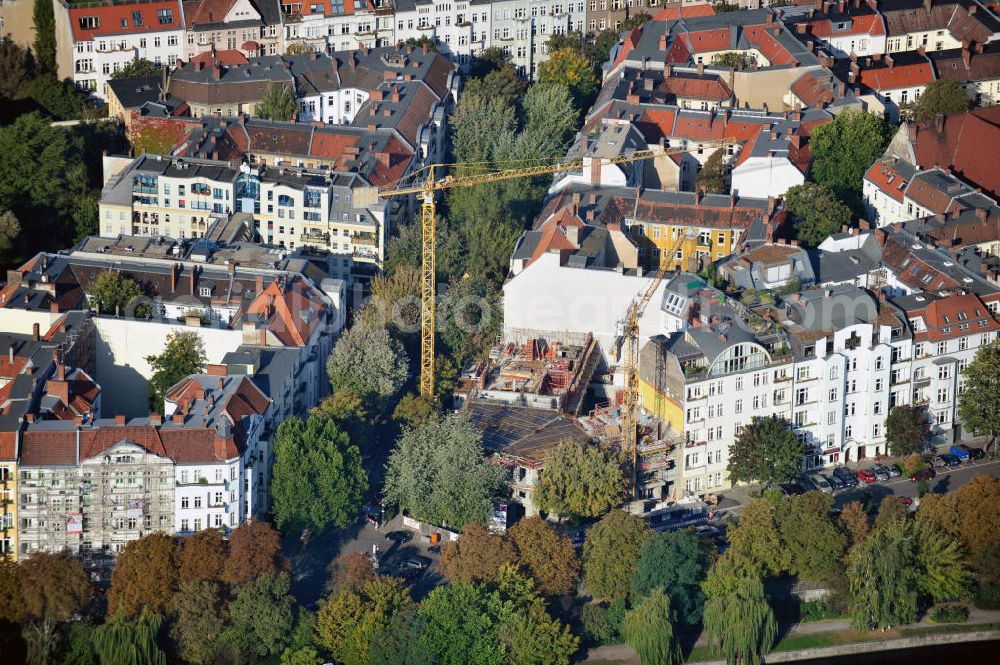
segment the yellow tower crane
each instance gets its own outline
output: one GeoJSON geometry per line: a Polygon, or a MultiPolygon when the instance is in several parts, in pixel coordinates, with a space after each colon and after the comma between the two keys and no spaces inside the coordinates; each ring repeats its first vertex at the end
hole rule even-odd
{"type": "Polygon", "coordinates": [[[434,393],[435,337],[435,312],[436,308],[435,277],[436,218],[435,193],[440,190],[478,185],[534,176],[580,171],[586,163],[594,167],[592,160],[597,161],[601,166],[640,161],[674,153],[687,152],[688,148],[638,150],[628,154],[609,158],[583,156],[550,164],[496,170],[478,174],[437,177],[445,167],[473,166],[462,164],[432,164],[412,174],[418,181],[412,185],[395,185],[363,189],[355,194],[355,207],[373,206],[377,199],[416,194],[421,198],[422,251],[421,282],[421,359],[419,389],[421,396],[432,398],[434,393]]]}

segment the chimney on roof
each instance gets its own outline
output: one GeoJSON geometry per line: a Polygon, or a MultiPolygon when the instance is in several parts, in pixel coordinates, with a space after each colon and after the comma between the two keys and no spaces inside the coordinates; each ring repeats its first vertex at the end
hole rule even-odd
{"type": "Polygon", "coordinates": [[[772,196],[768,196],[768,204],[767,213],[770,217],[774,212],[777,200],[772,196]]]}
{"type": "Polygon", "coordinates": [[[425,55],[429,53],[429,47],[427,43],[425,42],[422,46],[422,51],[425,55]]]}
{"type": "Polygon", "coordinates": [[[158,426],[162,424],[163,419],[161,415],[156,413],[150,413],[149,420],[150,424],[154,426],[158,426]]]}
{"type": "Polygon", "coordinates": [[[838,4],[838,12],[842,14],[845,10],[846,4],[845,0],[840,0],[838,4]]]}
{"type": "Polygon", "coordinates": [[[259,295],[263,290],[263,275],[257,275],[255,282],[255,295],[259,295]]]}
{"type": "Polygon", "coordinates": [[[206,373],[211,376],[225,377],[228,373],[228,369],[226,365],[222,364],[208,364],[206,368],[206,373]]]}
{"type": "Polygon", "coordinates": [[[371,133],[375,133],[377,129],[377,125],[373,123],[368,124],[368,132],[371,133]]]}
{"type": "Polygon", "coordinates": [[[932,0],[924,0],[923,5],[925,9],[928,13],[931,11],[932,5],[932,0]]]}
{"type": "Polygon", "coordinates": [[[30,424],[30,423],[34,423],[36,418],[34,413],[26,413],[24,417],[25,421],[30,424]]]}
{"type": "Polygon", "coordinates": [[[663,71],[664,78],[668,78],[672,76],[672,65],[670,64],[665,64],[663,71]]]}
{"type": "Polygon", "coordinates": [[[814,50],[814,42],[811,40],[807,40],[805,45],[808,52],[812,53],[814,50]]]}
{"type": "Polygon", "coordinates": [[[967,47],[961,50],[963,63],[966,69],[970,69],[971,59],[971,48],[967,47]]]}
{"type": "Polygon", "coordinates": [[[800,35],[806,35],[808,26],[806,23],[797,23],[796,26],[796,33],[800,35]]]}
{"type": "Polygon", "coordinates": [[[50,303],[50,313],[56,314],[60,313],[60,306],[58,302],[54,300],[50,303]]]}
{"type": "Polygon", "coordinates": [[[888,67],[890,71],[893,71],[894,65],[894,61],[891,55],[887,54],[886,54],[885,58],[885,62],[888,67]]]}
{"type": "Polygon", "coordinates": [[[697,73],[700,75],[704,73],[704,64],[702,63],[698,63],[697,68],[697,73]]]}
{"type": "Polygon", "coordinates": [[[659,41],[659,50],[666,50],[667,46],[666,39],[666,35],[665,33],[660,36],[659,41]]]}
{"type": "Polygon", "coordinates": [[[945,122],[945,118],[943,114],[937,114],[934,120],[936,129],[938,133],[942,132],[945,122]]]}
{"type": "Polygon", "coordinates": [[[400,102],[400,97],[399,90],[398,86],[393,86],[391,98],[391,101],[396,102],[400,102]]]}
{"type": "Polygon", "coordinates": [[[124,426],[126,422],[126,418],[125,415],[116,415],[115,418],[115,424],[119,426],[124,426]]]}
{"type": "Polygon", "coordinates": [[[266,329],[262,329],[258,330],[258,345],[262,347],[267,347],[267,333],[266,329]]]}
{"type": "Polygon", "coordinates": [[[975,213],[978,220],[982,222],[986,222],[988,217],[988,212],[986,208],[976,208],[975,213]]]}
{"type": "Polygon", "coordinates": [[[40,324],[36,322],[32,326],[32,337],[35,342],[40,341],[40,324]]]}

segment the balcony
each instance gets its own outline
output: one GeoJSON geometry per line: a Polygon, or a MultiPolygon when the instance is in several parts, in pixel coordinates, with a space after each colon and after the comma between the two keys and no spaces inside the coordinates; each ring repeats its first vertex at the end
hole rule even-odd
{"type": "Polygon", "coordinates": [[[301,234],[300,239],[301,241],[309,243],[319,243],[325,245],[329,244],[329,236],[327,232],[321,231],[309,231],[301,234]]]}
{"type": "Polygon", "coordinates": [[[377,239],[374,235],[364,234],[360,234],[349,237],[351,242],[356,245],[373,246],[377,245],[377,239]]]}

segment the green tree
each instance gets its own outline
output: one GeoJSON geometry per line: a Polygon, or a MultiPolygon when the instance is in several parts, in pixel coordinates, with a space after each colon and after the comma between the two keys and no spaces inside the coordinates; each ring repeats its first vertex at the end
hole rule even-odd
{"type": "Polygon", "coordinates": [[[507,536],[492,533],[482,526],[474,523],[467,526],[459,539],[444,544],[441,549],[441,572],[449,581],[460,582],[491,582],[495,580],[503,566],[514,563],[517,558],[517,549],[507,536]]]}
{"type": "Polygon", "coordinates": [[[749,561],[766,575],[777,576],[788,570],[791,565],[791,555],[781,537],[781,529],[775,502],[764,498],[750,500],[741,511],[738,522],[729,524],[728,535],[731,549],[734,555],[749,561]]]}
{"type": "Polygon", "coordinates": [[[477,94],[465,94],[450,119],[454,150],[458,162],[469,164],[488,162],[495,158],[497,148],[503,137],[513,136],[516,126],[515,108],[502,97],[488,97],[477,94]]]}
{"type": "Polygon", "coordinates": [[[651,535],[640,551],[635,573],[631,581],[631,593],[635,601],[660,591],[670,598],[677,621],[688,626],[694,626],[700,623],[704,598],[700,587],[707,571],[707,563],[698,538],[690,531],[670,531],[651,535]]]}
{"type": "Polygon", "coordinates": [[[48,120],[73,120],[90,118],[97,114],[95,108],[88,102],[87,94],[78,88],[68,79],[61,81],[50,75],[43,75],[28,81],[23,87],[20,94],[20,98],[33,100],[44,112],[48,120]]]}
{"type": "Polygon", "coordinates": [[[807,182],[788,189],[785,195],[785,206],[791,216],[795,235],[798,240],[803,246],[814,247],[818,245],[830,235],[839,232],[843,226],[851,224],[851,209],[827,188],[815,183],[807,182]]]}
{"type": "Polygon", "coordinates": [[[875,528],[879,528],[892,522],[901,521],[906,521],[908,518],[908,510],[906,505],[900,497],[891,495],[882,498],[879,504],[879,510],[874,523],[875,528]]]}
{"type": "Polygon", "coordinates": [[[852,625],[859,630],[869,630],[911,623],[917,617],[917,592],[920,583],[915,565],[915,547],[909,523],[897,521],[875,530],[852,550],[847,571],[851,600],[852,625]]]}
{"type": "Polygon", "coordinates": [[[884,151],[892,135],[892,127],[879,115],[858,111],[848,111],[835,115],[833,120],[815,128],[810,139],[813,155],[811,167],[811,176],[814,182],[827,188],[833,194],[834,200],[845,201],[851,208],[859,208],[861,199],[861,184],[868,169],[884,151]]]}
{"type": "Polygon", "coordinates": [[[485,459],[480,435],[472,426],[467,416],[453,415],[439,421],[432,420],[404,432],[388,461],[384,490],[386,497],[418,519],[453,528],[474,523],[485,524],[492,511],[492,500],[500,494],[503,483],[502,469],[485,459]]]}
{"type": "Polygon", "coordinates": [[[435,587],[420,604],[417,615],[425,621],[420,636],[420,643],[432,656],[435,662],[441,665],[499,665],[504,662],[505,650],[497,635],[495,621],[490,612],[490,598],[486,590],[476,585],[455,583],[435,587]]]}
{"type": "Polygon", "coordinates": [[[886,421],[886,435],[892,455],[901,457],[911,454],[920,452],[929,429],[926,420],[926,415],[923,409],[907,405],[897,405],[891,409],[886,421]]]}
{"type": "Polygon", "coordinates": [[[257,103],[255,111],[257,117],[269,120],[282,121],[291,121],[299,111],[299,107],[295,99],[294,93],[290,85],[276,84],[269,84],[265,91],[261,101],[257,103]]]}
{"type": "Polygon", "coordinates": [[[547,456],[544,467],[540,474],[536,496],[539,508],[543,511],[557,514],[563,517],[597,517],[604,514],[621,503],[625,487],[625,480],[620,463],[599,446],[572,442],[563,442],[547,456]]]}
{"type": "Polygon", "coordinates": [[[730,449],[727,471],[731,482],[786,483],[801,472],[802,446],[795,437],[785,419],[775,416],[769,417],[754,417],[749,425],[745,426],[730,449]]]}
{"type": "Polygon", "coordinates": [[[722,53],[714,56],[712,60],[711,66],[718,68],[733,69],[740,71],[753,67],[756,61],[754,57],[748,53],[735,51],[722,53]]]}
{"type": "Polygon", "coordinates": [[[268,522],[259,520],[243,523],[230,533],[229,552],[223,573],[223,581],[232,586],[245,584],[268,572],[273,575],[290,570],[290,566],[282,551],[279,534],[268,522]]]}
{"type": "Polygon", "coordinates": [[[316,624],[316,636],[319,643],[333,656],[334,660],[345,665],[365,665],[376,662],[370,658],[371,645],[391,626],[397,615],[407,611],[412,607],[409,592],[401,580],[388,577],[380,577],[365,583],[358,591],[344,590],[329,598],[320,609],[316,624]]]}
{"type": "Polygon", "coordinates": [[[166,655],[157,645],[157,638],[163,623],[163,617],[144,608],[134,619],[128,619],[120,612],[112,619],[100,626],[94,631],[93,640],[94,649],[101,665],[167,665],[166,655]]]}
{"type": "Polygon", "coordinates": [[[368,483],[358,447],[332,421],[311,416],[306,420],[294,417],[279,424],[274,444],[275,458],[272,482],[273,511],[278,528],[299,530],[310,528],[321,531],[331,524],[342,528],[357,521],[368,483]]]}
{"type": "Polygon", "coordinates": [[[18,95],[24,85],[34,76],[34,60],[30,50],[19,45],[10,35],[0,37],[0,98],[13,99],[18,95]]]}
{"type": "Polygon", "coordinates": [[[599,87],[599,83],[592,64],[583,54],[571,49],[565,49],[550,53],[549,59],[539,65],[538,70],[538,81],[543,84],[552,83],[566,85],[572,94],[576,108],[582,110],[589,106],[599,87]]]}
{"type": "MultiPolygon", "coordinates": [[[[393,419],[406,427],[417,427],[427,421],[435,418],[437,414],[433,399],[412,393],[406,393],[400,400],[392,414],[393,419]]],[[[438,387],[437,381],[434,387],[438,387]]]]}
{"type": "Polygon", "coordinates": [[[492,46],[483,50],[473,58],[469,72],[469,78],[482,78],[490,72],[505,66],[513,66],[511,57],[502,47],[496,46],[492,46]]]}
{"type": "Polygon", "coordinates": [[[171,630],[171,635],[182,658],[189,663],[206,664],[213,662],[215,654],[215,645],[224,627],[220,617],[226,616],[222,585],[216,581],[182,578],[179,587],[179,593],[174,597],[172,605],[173,623],[171,630]]]}
{"type": "Polygon", "coordinates": [[[698,189],[702,189],[709,193],[726,193],[728,190],[725,179],[729,170],[724,158],[725,154],[725,150],[717,149],[708,158],[699,172],[696,177],[696,185],[698,189]]]}
{"type": "Polygon", "coordinates": [[[363,454],[367,453],[376,442],[375,433],[369,411],[362,397],[350,390],[341,390],[330,395],[311,411],[310,415],[318,418],[331,420],[339,429],[347,434],[351,443],[356,446],[363,454]]]}
{"type": "Polygon", "coordinates": [[[967,430],[980,434],[989,434],[991,438],[991,445],[995,445],[995,439],[1000,430],[1000,348],[995,340],[978,350],[973,361],[962,370],[964,380],[964,388],[959,397],[959,414],[963,425],[967,430]]]}
{"type": "Polygon", "coordinates": [[[404,45],[407,46],[417,48],[425,48],[430,52],[438,52],[437,43],[432,39],[422,34],[419,38],[415,38],[411,37],[404,41],[404,45]]]}
{"type": "Polygon", "coordinates": [[[28,646],[30,663],[48,663],[57,644],[59,627],[81,611],[90,597],[92,589],[87,575],[80,560],[65,551],[55,554],[40,552],[20,561],[18,565],[18,581],[22,591],[23,609],[22,620],[27,622],[24,632],[28,646]]]}
{"type": "Polygon", "coordinates": [[[296,650],[287,649],[282,653],[279,665],[322,665],[325,661],[320,656],[316,649],[310,646],[305,646],[296,650]]]}
{"type": "Polygon", "coordinates": [[[119,315],[148,315],[149,307],[146,303],[139,304],[139,300],[144,296],[142,288],[135,280],[128,276],[117,272],[107,271],[100,274],[91,284],[88,290],[88,294],[96,307],[97,311],[104,314],[119,315]]]}
{"type": "Polygon", "coordinates": [[[141,538],[127,543],[118,556],[111,580],[111,588],[108,595],[109,612],[122,615],[126,621],[135,617],[146,607],[154,614],[166,614],[178,585],[178,545],[173,537],[160,532],[153,532],[141,538]]]}
{"type": "Polygon", "coordinates": [[[138,58],[126,64],[126,65],[119,70],[111,74],[110,78],[114,80],[158,76],[162,75],[163,67],[143,58],[138,58]]]}
{"type": "Polygon", "coordinates": [[[291,42],[286,48],[285,55],[289,56],[309,54],[313,50],[304,42],[299,41],[297,42],[291,42]]]}
{"type": "Polygon", "coordinates": [[[162,415],[164,409],[163,399],[168,389],[189,375],[201,373],[207,361],[201,336],[196,331],[174,331],[167,335],[164,350],[158,355],[147,356],[145,360],[149,363],[153,372],[149,382],[151,410],[162,415]]]}
{"type": "Polygon", "coordinates": [[[915,561],[918,571],[917,582],[921,593],[930,598],[935,603],[956,599],[963,596],[969,588],[970,574],[965,564],[965,551],[959,541],[918,521],[912,528],[913,537],[916,542],[916,556],[915,561]]]}
{"type": "Polygon", "coordinates": [[[606,515],[587,532],[583,553],[583,567],[585,584],[593,597],[610,600],[625,599],[628,595],[632,580],[636,573],[638,559],[644,545],[651,535],[650,526],[641,518],[616,509],[606,515]]]}
{"type": "Polygon", "coordinates": [[[57,71],[56,62],[56,46],[55,23],[53,3],[49,0],[34,0],[33,19],[35,29],[34,54],[41,73],[55,75],[57,71]]]}
{"type": "Polygon", "coordinates": [[[0,264],[5,265],[12,265],[16,263],[16,258],[18,255],[17,249],[21,235],[21,225],[14,213],[10,211],[0,210],[0,264]]]}
{"type": "Polygon", "coordinates": [[[499,637],[506,649],[508,663],[516,663],[520,665],[570,665],[580,642],[566,626],[546,613],[544,604],[539,598],[533,597],[523,603],[522,607],[500,625],[498,632],[499,637]]]}
{"type": "Polygon", "coordinates": [[[540,517],[535,516],[521,519],[509,531],[510,536],[517,549],[517,560],[520,567],[532,577],[541,593],[547,596],[570,594],[575,590],[580,573],[580,563],[570,538],[560,535],[540,517]]]}
{"type": "Polygon", "coordinates": [[[63,644],[57,660],[61,665],[99,665],[93,641],[94,633],[96,629],[94,625],[85,620],[80,620],[68,623],[63,640],[63,644]]]}
{"type": "Polygon", "coordinates": [[[525,95],[526,85],[518,76],[513,66],[506,64],[496,69],[492,70],[480,78],[471,78],[467,81],[463,91],[463,95],[473,95],[488,99],[495,98],[503,101],[513,107],[525,95]]]}
{"type": "Polygon", "coordinates": [[[440,339],[455,357],[462,359],[468,358],[481,359],[486,357],[502,331],[503,309],[499,291],[491,281],[481,276],[470,276],[456,277],[449,283],[447,291],[440,302],[445,313],[443,329],[440,333],[440,339]]]}
{"type": "Polygon", "coordinates": [[[939,79],[929,83],[920,97],[905,110],[909,116],[918,121],[930,119],[940,115],[946,116],[964,112],[972,108],[973,101],[966,92],[958,81],[950,79],[939,79]]]}
{"type": "Polygon", "coordinates": [[[355,325],[342,335],[334,347],[327,361],[327,372],[334,391],[349,390],[366,400],[382,405],[393,399],[403,387],[408,373],[408,360],[402,345],[390,335],[386,329],[381,327],[372,328],[355,325]]]}
{"type": "Polygon", "coordinates": [[[99,204],[98,199],[94,196],[85,195],[78,198],[76,209],[73,214],[74,232],[74,241],[78,242],[83,240],[89,236],[95,236],[99,234],[99,204]]]}
{"type": "Polygon", "coordinates": [[[538,158],[555,161],[564,155],[577,129],[577,113],[573,106],[573,101],[568,87],[560,82],[546,85],[538,84],[531,86],[523,98],[522,107],[523,125],[524,129],[519,139],[530,144],[532,150],[538,158]]]}
{"type": "Polygon", "coordinates": [[[815,491],[791,497],[788,509],[784,511],[780,521],[781,537],[790,555],[790,571],[801,579],[820,581],[830,579],[841,571],[841,559],[845,551],[847,539],[829,517],[835,503],[832,496],[815,491]]]}
{"type": "Polygon", "coordinates": [[[622,623],[621,631],[626,641],[637,653],[641,664],[660,665],[679,665],[684,662],[682,651],[674,629],[674,615],[671,599],[662,587],[657,587],[639,602],[634,609],[627,612],[622,623]]]}
{"type": "Polygon", "coordinates": [[[229,608],[232,624],[223,634],[223,639],[238,647],[245,660],[249,660],[255,656],[266,656],[280,654],[289,643],[295,619],[295,599],[289,594],[290,586],[289,575],[285,573],[276,574],[267,572],[235,589],[229,608]]]}
{"type": "Polygon", "coordinates": [[[709,571],[702,588],[706,597],[704,613],[704,629],[708,636],[708,643],[713,652],[724,657],[729,665],[758,665],[774,644],[777,637],[778,625],[764,592],[764,586],[758,569],[748,560],[726,553],[709,571]]]}

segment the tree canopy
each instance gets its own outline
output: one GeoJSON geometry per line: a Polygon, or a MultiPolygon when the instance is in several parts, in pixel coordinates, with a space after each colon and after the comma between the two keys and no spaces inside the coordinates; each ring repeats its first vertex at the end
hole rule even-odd
{"type": "Polygon", "coordinates": [[[179,556],[179,579],[184,580],[217,582],[221,580],[228,552],[228,544],[221,529],[203,529],[186,538],[183,542],[179,556]]]}
{"type": "Polygon", "coordinates": [[[149,382],[151,408],[154,412],[162,414],[164,410],[163,398],[169,388],[189,375],[201,373],[207,361],[201,336],[196,331],[173,331],[167,335],[164,350],[158,355],[147,356],[145,360],[150,364],[153,374],[149,382]]]}
{"type": "Polygon", "coordinates": [[[131,619],[139,615],[144,607],[154,614],[165,614],[169,609],[172,598],[177,589],[178,579],[178,544],[172,536],[159,532],[153,532],[137,540],[128,542],[119,554],[111,580],[111,588],[108,595],[108,608],[113,613],[121,613],[124,619],[131,619]]]}
{"type": "Polygon", "coordinates": [[[696,176],[696,188],[704,190],[709,193],[727,193],[728,189],[725,178],[729,171],[729,169],[725,161],[725,150],[717,149],[709,156],[696,176]]]}
{"type": "Polygon", "coordinates": [[[869,630],[894,626],[912,622],[917,616],[917,591],[918,587],[917,570],[913,564],[915,548],[906,522],[893,522],[874,531],[852,550],[847,572],[851,597],[852,626],[860,630],[869,630]]]}
{"type": "Polygon", "coordinates": [[[817,491],[812,491],[787,499],[788,507],[782,511],[780,522],[781,537],[790,555],[790,571],[801,579],[820,581],[831,579],[842,570],[841,559],[845,551],[847,539],[830,517],[834,503],[833,496],[817,491]]]}
{"type": "Polygon", "coordinates": [[[538,68],[538,81],[543,84],[550,83],[562,84],[568,86],[577,109],[585,109],[589,106],[599,87],[599,82],[592,64],[584,55],[574,49],[564,49],[549,53],[549,59],[540,64],[538,68]]]}
{"type": "Polygon", "coordinates": [[[886,421],[886,435],[892,455],[901,457],[921,451],[929,429],[926,419],[926,413],[922,408],[905,405],[898,405],[891,408],[886,421]]]}
{"type": "Polygon", "coordinates": [[[256,520],[241,524],[231,532],[229,542],[229,553],[223,573],[223,580],[234,587],[248,582],[265,573],[277,573],[291,569],[283,553],[278,532],[266,521],[256,520]]]}
{"type": "Polygon", "coordinates": [[[654,589],[637,603],[634,608],[626,613],[621,626],[621,632],[626,641],[638,654],[640,663],[644,665],[679,665],[684,662],[681,647],[674,628],[674,615],[671,599],[661,586],[654,589]]]}
{"type": "Polygon", "coordinates": [[[128,619],[121,613],[116,614],[114,618],[100,626],[94,631],[92,639],[95,653],[102,665],[167,665],[166,655],[157,644],[157,638],[163,623],[163,616],[152,612],[144,608],[136,618],[128,619]]]}
{"type": "Polygon", "coordinates": [[[370,650],[372,643],[391,627],[396,617],[412,608],[409,592],[401,580],[389,577],[380,577],[368,581],[357,590],[345,589],[335,594],[325,601],[318,613],[316,624],[317,641],[333,656],[335,661],[347,665],[368,665],[376,662],[371,659],[370,650]]]}
{"type": "Polygon", "coordinates": [[[499,496],[502,486],[502,469],[485,458],[479,433],[474,429],[466,415],[452,415],[440,421],[431,420],[404,432],[388,461],[384,490],[387,498],[407,511],[416,518],[439,525],[459,528],[472,523],[485,524],[491,513],[493,499],[499,496]]]}
{"type": "Polygon", "coordinates": [[[619,510],[612,510],[587,532],[583,553],[584,582],[594,598],[609,600],[626,599],[631,588],[631,582],[636,573],[638,560],[644,544],[651,537],[651,531],[644,519],[619,510]]]}
{"type": "Polygon", "coordinates": [[[33,21],[35,29],[34,52],[39,69],[42,73],[55,75],[57,71],[56,66],[56,43],[54,9],[52,3],[47,0],[34,0],[33,15],[33,21]]]}
{"type": "Polygon", "coordinates": [[[620,463],[605,450],[597,446],[575,442],[564,442],[548,455],[537,485],[536,500],[540,509],[546,512],[555,513],[562,517],[598,517],[620,504],[625,488],[625,480],[620,463]]]}
{"type": "Polygon", "coordinates": [[[987,434],[995,438],[1000,431],[1000,349],[999,342],[995,340],[978,350],[972,362],[968,364],[962,372],[964,387],[958,398],[961,421],[966,429],[979,434],[987,434]]]}
{"type": "Polygon", "coordinates": [[[540,593],[547,596],[552,596],[572,593],[575,589],[580,573],[580,563],[570,538],[560,535],[547,523],[538,516],[520,519],[510,530],[509,534],[517,549],[518,563],[523,570],[533,578],[540,593]]]}
{"type": "Polygon", "coordinates": [[[915,101],[907,111],[912,118],[919,121],[933,118],[939,115],[947,116],[967,111],[973,107],[973,100],[966,92],[958,81],[951,79],[940,79],[928,83],[919,99],[915,101]]]}
{"type": "Polygon", "coordinates": [[[279,655],[289,643],[295,620],[295,600],[290,594],[289,574],[267,572],[235,589],[234,596],[228,607],[232,625],[223,633],[223,639],[238,648],[244,662],[252,660],[254,656],[279,655]]]}
{"type": "Polygon", "coordinates": [[[163,67],[143,58],[137,58],[111,74],[110,78],[114,80],[132,78],[157,76],[161,75],[163,71],[163,67]]]}
{"type": "Polygon", "coordinates": [[[182,576],[178,592],[174,597],[172,605],[173,620],[171,634],[181,656],[188,662],[206,665],[213,662],[216,650],[216,644],[225,626],[220,619],[226,612],[222,585],[218,582],[182,576]]]}
{"type": "Polygon", "coordinates": [[[857,209],[860,205],[863,178],[868,169],[884,151],[892,135],[893,128],[879,115],[858,111],[848,111],[835,115],[832,121],[816,127],[810,138],[813,156],[810,172],[814,182],[829,189],[835,198],[845,202],[851,207],[857,209]]]}
{"type": "Polygon", "coordinates": [[[791,567],[791,554],[782,541],[779,517],[775,502],[766,498],[758,498],[749,501],[740,513],[738,522],[729,524],[728,535],[731,549],[735,555],[749,562],[764,574],[776,577],[791,567]]]}
{"type": "Polygon", "coordinates": [[[513,543],[503,535],[492,533],[479,524],[470,524],[464,530],[460,539],[443,544],[441,551],[441,572],[448,580],[458,582],[491,582],[495,580],[504,566],[514,563],[517,559],[517,551],[513,543]]]}
{"type": "Polygon", "coordinates": [[[262,119],[281,121],[290,121],[300,111],[291,86],[280,84],[269,84],[261,100],[256,106],[256,115],[262,119]]]}
{"type": "Polygon", "coordinates": [[[99,312],[104,314],[138,316],[148,316],[150,308],[146,303],[139,304],[138,299],[144,295],[142,288],[135,280],[128,276],[117,272],[108,271],[100,274],[90,286],[88,293],[99,312]]]}
{"type": "Polygon", "coordinates": [[[635,573],[631,581],[631,591],[633,599],[638,600],[662,590],[670,599],[676,620],[688,626],[695,626],[701,621],[704,598],[700,587],[708,566],[698,538],[689,531],[670,531],[651,535],[640,551],[635,573]]]}
{"type": "Polygon", "coordinates": [[[826,187],[812,182],[807,182],[788,189],[785,195],[785,206],[792,217],[793,228],[796,238],[803,246],[814,247],[818,245],[830,235],[841,231],[842,227],[851,223],[851,209],[826,187]]]}
{"type": "Polygon", "coordinates": [[[802,460],[802,447],[793,434],[787,421],[779,417],[754,417],[750,423],[745,426],[730,449],[727,471],[731,482],[785,483],[800,473],[802,460]]]}
{"type": "Polygon", "coordinates": [[[724,657],[729,665],[758,665],[774,644],[778,633],[777,621],[765,595],[763,582],[758,571],[748,560],[726,553],[709,571],[702,588],[706,597],[704,613],[704,629],[708,636],[709,645],[713,652],[724,657]]]}
{"type": "Polygon", "coordinates": [[[359,515],[368,484],[359,449],[332,420],[311,416],[304,420],[295,416],[278,425],[274,445],[275,458],[271,487],[275,520],[278,528],[299,530],[310,528],[320,531],[331,525],[345,527],[355,522],[359,515]]]}
{"type": "Polygon", "coordinates": [[[408,359],[402,345],[392,337],[386,328],[355,325],[342,335],[335,345],[327,361],[327,370],[334,392],[348,390],[380,407],[398,394],[406,380],[408,372],[408,359]]]}

